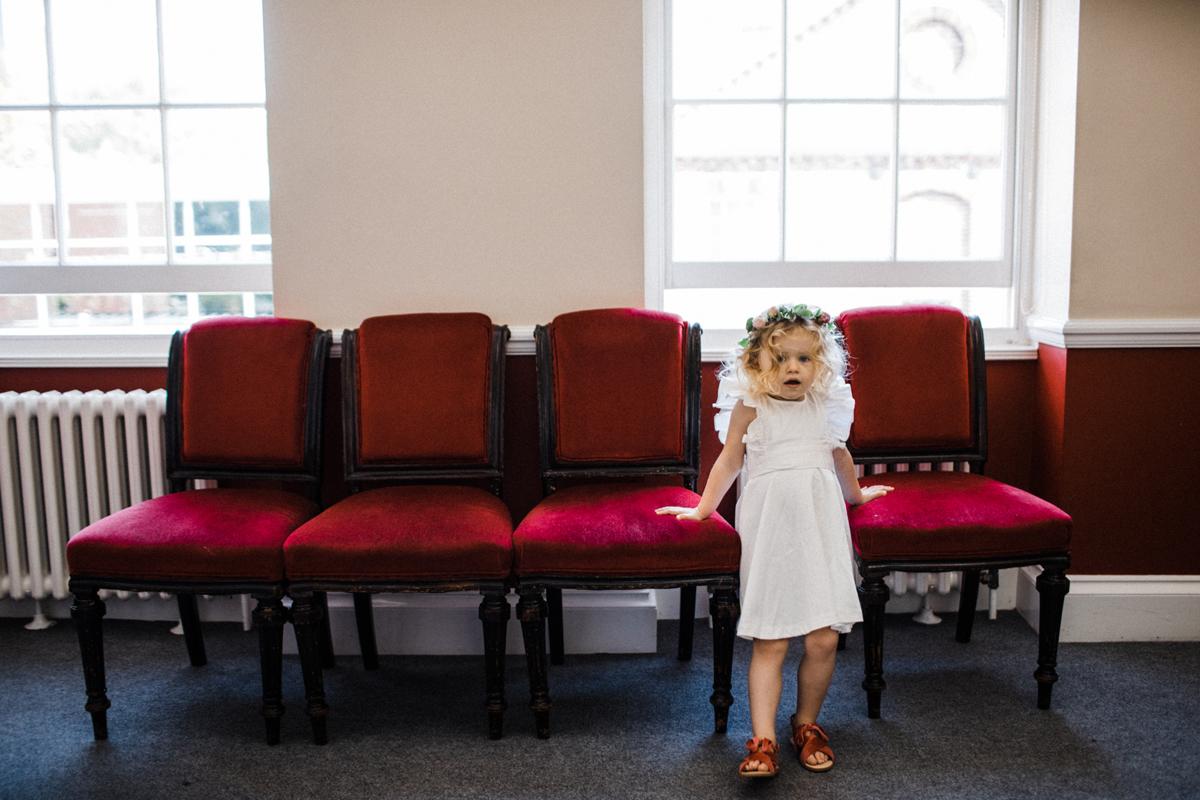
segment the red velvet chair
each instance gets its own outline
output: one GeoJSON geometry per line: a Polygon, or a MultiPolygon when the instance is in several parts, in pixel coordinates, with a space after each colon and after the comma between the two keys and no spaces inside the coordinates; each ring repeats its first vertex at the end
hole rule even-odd
{"type": "Polygon", "coordinates": [[[139,504],[92,523],[68,542],[67,554],[87,692],[95,739],[107,739],[107,707],[102,640],[103,604],[98,589],[176,592],[190,658],[195,667],[206,663],[195,594],[251,594],[258,600],[252,616],[259,631],[267,743],[278,743],[283,704],[281,687],[284,583],[283,543],[293,530],[318,513],[322,403],[329,334],[306,321],[270,318],[222,318],[198,322],[172,339],[169,361],[166,445],[170,493],[139,504]],[[281,481],[302,483],[307,497],[277,488],[224,488],[184,491],[191,479],[281,481]]]}
{"type": "Polygon", "coordinates": [[[978,319],[939,305],[907,307],[854,309],[838,317],[850,357],[850,382],[856,402],[855,419],[848,445],[857,463],[868,465],[862,485],[890,484],[896,489],[881,499],[850,509],[849,518],[861,578],[860,595],[864,611],[865,677],[869,717],[878,718],[883,688],[882,659],[884,608],[890,594],[882,579],[890,571],[921,572],[963,571],[956,640],[969,642],[982,571],[1033,565],[1044,567],[1036,583],[1040,596],[1040,629],[1037,679],[1039,708],[1048,709],[1053,687],[1063,603],[1070,586],[1064,571],[1070,563],[1071,518],[1049,502],[981,475],[987,456],[986,375],[982,328],[978,319]],[[942,463],[952,463],[955,471],[941,471],[942,463]],[[887,472],[871,475],[882,464],[887,472]]]}
{"type": "Polygon", "coordinates": [[[326,706],[314,625],[321,616],[316,594],[323,591],[353,592],[360,640],[366,668],[377,666],[370,594],[384,592],[437,592],[475,590],[483,595],[479,613],[483,625],[490,737],[501,738],[504,709],[504,647],[510,608],[505,596],[512,563],[512,520],[501,498],[504,373],[508,329],[479,314],[413,314],[367,318],[357,331],[345,331],[342,342],[343,417],[346,479],[354,493],[297,530],[283,546],[295,627],[308,696],[308,710],[318,742],[324,742],[326,706]],[[489,490],[459,483],[487,481],[489,490]]]}
{"type": "Polygon", "coordinates": [[[698,523],[655,514],[656,507],[698,504],[696,489],[700,458],[700,329],[670,314],[632,309],[610,309],[567,313],[536,329],[540,441],[544,499],[514,530],[515,569],[520,597],[518,605],[530,674],[531,704],[540,738],[549,736],[549,699],[545,659],[545,619],[550,614],[553,662],[562,661],[561,589],[682,588],[679,659],[690,659],[696,585],[708,585],[714,628],[714,705],[717,731],[724,733],[729,707],[740,550],[738,534],[718,515],[698,523]],[[658,476],[682,477],[685,486],[665,485],[658,476]],[[557,489],[560,479],[575,484],[557,489]]]}

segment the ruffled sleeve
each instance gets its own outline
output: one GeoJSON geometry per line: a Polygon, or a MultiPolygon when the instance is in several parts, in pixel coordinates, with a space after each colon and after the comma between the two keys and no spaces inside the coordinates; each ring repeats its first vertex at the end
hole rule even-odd
{"type": "Polygon", "coordinates": [[[829,436],[839,446],[848,439],[853,419],[855,403],[850,387],[843,378],[837,378],[836,383],[826,392],[825,403],[829,436]]]}
{"type": "Polygon", "coordinates": [[[733,411],[739,399],[745,406],[754,407],[756,406],[747,394],[736,376],[721,377],[719,385],[717,400],[714,406],[717,410],[714,420],[714,426],[721,442],[725,443],[733,411]]]}

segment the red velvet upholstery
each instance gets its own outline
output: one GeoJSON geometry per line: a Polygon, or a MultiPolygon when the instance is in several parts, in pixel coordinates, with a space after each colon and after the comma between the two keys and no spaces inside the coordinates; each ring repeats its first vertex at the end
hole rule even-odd
{"type": "Polygon", "coordinates": [[[684,459],[683,381],[687,326],[677,315],[638,309],[603,309],[561,314],[548,326],[553,354],[557,438],[554,451],[559,462],[628,462],[684,459]]]}
{"type": "Polygon", "coordinates": [[[505,503],[485,490],[461,486],[395,486],[361,492],[343,500],[297,530],[284,545],[285,568],[290,580],[369,581],[434,581],[508,577],[512,562],[512,521],[505,503]]]}
{"type": "Polygon", "coordinates": [[[91,524],[67,543],[68,568],[73,577],[96,577],[172,581],[237,581],[278,582],[284,578],[283,544],[288,535],[319,512],[316,504],[301,496],[274,489],[210,489],[173,493],[137,504],[91,524]]]}
{"type": "Polygon", "coordinates": [[[850,382],[856,402],[854,423],[848,443],[852,450],[919,446],[933,448],[969,447],[972,443],[969,368],[969,326],[966,317],[956,309],[939,306],[908,306],[846,310],[838,319],[850,357],[850,382]]]}
{"type": "Polygon", "coordinates": [[[936,559],[1004,557],[1069,550],[1072,524],[1070,517],[1055,506],[1028,493],[977,474],[958,472],[899,472],[870,476],[859,480],[862,486],[885,484],[894,486],[896,490],[881,498],[850,509],[849,516],[853,540],[858,554],[864,559],[936,559]]]}
{"type": "Polygon", "coordinates": [[[700,496],[682,487],[633,484],[597,484],[559,490],[545,499],[526,516],[513,533],[515,571],[520,576],[542,575],[608,577],[633,576],[650,577],[715,573],[738,573],[741,543],[736,531],[717,514],[702,522],[682,521],[672,516],[655,514],[655,509],[664,506],[696,506],[700,496]]]}
{"type": "Polygon", "coordinates": [[[445,460],[457,463],[487,461],[493,327],[491,320],[483,314],[418,314],[375,317],[363,321],[357,333],[358,424],[360,433],[359,456],[363,464],[397,464],[445,460]]]}
{"type": "Polygon", "coordinates": [[[183,352],[182,411],[183,422],[181,459],[184,464],[265,467],[298,467],[303,464],[305,413],[308,369],[315,326],[309,321],[269,318],[252,318],[229,317],[198,321],[185,334],[183,352]]]}

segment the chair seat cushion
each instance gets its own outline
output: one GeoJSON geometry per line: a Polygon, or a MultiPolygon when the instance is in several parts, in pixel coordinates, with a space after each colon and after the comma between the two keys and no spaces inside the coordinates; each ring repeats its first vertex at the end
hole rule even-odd
{"type": "Polygon", "coordinates": [[[292,532],[319,512],[318,506],[306,498],[282,490],[264,489],[206,489],[169,494],[140,503],[101,519],[72,538],[67,547],[68,566],[72,576],[105,577],[173,581],[260,581],[275,582],[283,580],[283,543],[292,532]]]}
{"type": "Polygon", "coordinates": [[[504,578],[510,574],[512,561],[512,520],[506,504],[486,490],[461,486],[394,486],[359,492],[333,506],[292,534],[284,547],[285,569],[290,580],[372,581],[437,581],[463,579],[504,578]]]}
{"type": "Polygon", "coordinates": [[[916,558],[978,558],[1069,551],[1073,520],[1057,507],[1026,492],[975,473],[933,471],[878,474],[861,479],[861,485],[893,485],[896,490],[879,499],[850,509],[849,518],[855,549],[863,559],[916,558]]]}
{"type": "Polygon", "coordinates": [[[519,576],[541,575],[607,577],[649,577],[738,572],[741,542],[735,530],[716,513],[702,522],[680,520],[671,515],[656,515],[655,509],[665,506],[696,506],[700,499],[697,494],[681,487],[619,484],[599,484],[562,489],[546,498],[525,517],[514,533],[515,569],[519,576]]]}

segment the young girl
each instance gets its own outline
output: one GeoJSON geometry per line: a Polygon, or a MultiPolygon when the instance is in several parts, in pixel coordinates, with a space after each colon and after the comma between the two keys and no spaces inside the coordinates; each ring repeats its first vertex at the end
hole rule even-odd
{"type": "Polygon", "coordinates": [[[745,465],[747,478],[737,504],[736,526],[742,541],[740,576],[742,596],[738,635],[754,642],[748,681],[753,736],[747,743],[750,754],[738,768],[743,777],[772,777],[779,770],[775,723],[782,690],[782,668],[791,637],[804,636],[804,653],[799,665],[796,713],[790,719],[792,744],[804,768],[823,773],[834,764],[827,736],[816,721],[832,679],[838,636],[862,619],[857,593],[852,546],[844,500],[856,506],[886,494],[893,487],[875,486],[860,489],[851,457],[844,445],[852,422],[854,402],[844,378],[847,358],[839,335],[828,314],[804,305],[772,307],[747,323],[748,337],[741,342],[741,352],[723,368],[717,430],[727,427],[723,450],[713,467],[698,508],[666,507],[657,512],[700,521],[710,515],[745,465]]]}

